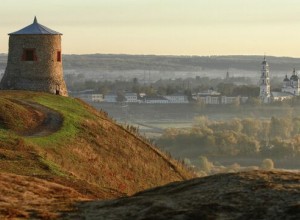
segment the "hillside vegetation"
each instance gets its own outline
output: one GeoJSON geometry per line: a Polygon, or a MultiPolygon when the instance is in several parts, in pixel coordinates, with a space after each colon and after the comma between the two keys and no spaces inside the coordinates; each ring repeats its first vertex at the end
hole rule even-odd
{"type": "Polygon", "coordinates": [[[184,220],[213,219],[236,219],[251,220],[256,219],[265,220],[274,219],[278,220],[287,219],[300,219],[300,206],[299,202],[300,196],[300,173],[296,173],[280,171],[253,171],[247,172],[221,174],[168,184],[168,185],[141,192],[129,198],[106,201],[82,202],[78,205],[78,211],[73,214],[67,213],[63,219],[119,220],[136,219],[136,220],[153,219],[157,220],[176,219],[184,220]]]}
{"type": "MultiPolygon", "coordinates": [[[[59,188],[69,188],[66,192],[62,190],[69,206],[75,198],[82,199],[101,199],[114,198],[132,194],[148,188],[165,184],[169,182],[192,178],[194,174],[177,161],[170,158],[143,139],[136,133],[130,131],[116,124],[112,119],[108,118],[106,113],[97,111],[80,100],[41,93],[17,91],[1,91],[0,106],[0,170],[1,178],[8,178],[7,185],[1,186],[0,195],[16,191],[11,186],[10,180],[25,178],[28,182],[28,177],[34,177],[38,188],[39,182],[43,179],[44,183],[50,187],[57,184],[59,188]],[[57,121],[55,126],[45,133],[36,135],[41,129],[48,129],[48,121],[50,116],[57,121]],[[13,179],[11,175],[17,175],[13,179]]],[[[33,206],[24,206],[21,201],[13,210],[18,209],[23,216],[41,215],[41,210],[33,206]]],[[[2,205],[0,200],[0,216],[13,216],[18,214],[2,205]]],[[[18,184],[27,189],[30,185],[20,180],[18,184]]],[[[52,191],[44,191],[40,194],[47,193],[43,196],[53,197],[52,191]]],[[[24,198],[23,193],[20,198],[24,198]]]]}

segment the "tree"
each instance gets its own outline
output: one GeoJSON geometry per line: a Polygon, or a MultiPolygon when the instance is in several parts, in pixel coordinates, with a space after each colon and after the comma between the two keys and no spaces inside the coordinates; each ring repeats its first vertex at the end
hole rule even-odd
{"type": "Polygon", "coordinates": [[[126,101],[126,99],[124,95],[122,93],[118,92],[117,95],[116,101],[118,102],[122,102],[126,101]]]}
{"type": "Polygon", "coordinates": [[[236,87],[233,90],[233,95],[236,96],[240,95],[241,96],[254,97],[258,97],[259,95],[259,87],[255,86],[255,87],[253,86],[244,85],[236,87]]]}
{"type": "Polygon", "coordinates": [[[239,138],[238,143],[239,147],[238,147],[240,151],[239,152],[240,155],[251,156],[257,155],[259,152],[260,148],[260,144],[254,137],[250,137],[245,135],[240,135],[239,138]]]}
{"type": "Polygon", "coordinates": [[[294,118],[293,121],[293,135],[297,135],[300,134],[300,118],[298,117],[296,118],[294,118]]]}
{"type": "Polygon", "coordinates": [[[210,173],[213,167],[213,163],[210,162],[207,158],[208,157],[203,156],[199,156],[199,169],[205,172],[206,173],[210,173]]]}
{"type": "Polygon", "coordinates": [[[287,117],[283,118],[277,118],[273,116],[271,119],[270,128],[270,137],[273,138],[278,137],[276,138],[286,139],[290,137],[293,127],[292,128],[292,123],[291,119],[287,117]]]}
{"type": "Polygon", "coordinates": [[[194,123],[196,127],[201,128],[207,127],[207,126],[209,122],[208,118],[205,116],[199,116],[194,118],[194,123]]]}
{"type": "Polygon", "coordinates": [[[228,96],[232,96],[234,87],[235,87],[234,84],[230,83],[219,83],[217,86],[217,90],[223,95],[228,96]]]}
{"type": "Polygon", "coordinates": [[[135,78],[133,78],[133,84],[135,85],[139,84],[138,80],[135,76],[135,78]]]}
{"type": "Polygon", "coordinates": [[[250,97],[247,102],[247,104],[252,105],[250,106],[255,106],[256,107],[261,105],[262,104],[262,100],[260,98],[254,97],[250,97]]]}
{"type": "Polygon", "coordinates": [[[261,128],[261,122],[257,120],[250,118],[245,118],[247,119],[243,119],[241,122],[243,126],[242,132],[247,135],[250,136],[256,137],[259,132],[260,132],[261,128]]]}

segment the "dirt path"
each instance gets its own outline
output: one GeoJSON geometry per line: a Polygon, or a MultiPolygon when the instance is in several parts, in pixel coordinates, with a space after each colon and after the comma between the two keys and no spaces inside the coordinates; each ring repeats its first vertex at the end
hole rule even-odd
{"type": "Polygon", "coordinates": [[[20,104],[29,106],[44,114],[46,116],[45,117],[41,124],[35,128],[24,133],[23,136],[30,137],[40,137],[47,136],[57,131],[61,128],[63,122],[63,118],[61,114],[45,106],[41,105],[37,103],[20,100],[19,101],[20,104]]]}

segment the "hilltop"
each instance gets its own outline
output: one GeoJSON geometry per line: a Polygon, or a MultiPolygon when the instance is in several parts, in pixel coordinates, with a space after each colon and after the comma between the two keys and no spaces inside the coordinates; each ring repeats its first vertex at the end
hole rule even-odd
{"type": "Polygon", "coordinates": [[[98,111],[78,99],[57,96],[44,93],[17,91],[0,91],[0,166],[0,216],[13,217],[55,216],[61,211],[70,209],[75,201],[116,198],[134,194],[139,191],[171,182],[184,180],[192,178],[194,174],[177,161],[171,158],[153,146],[136,132],[135,128],[129,127],[125,128],[117,124],[103,112],[98,111]]]}
{"type": "Polygon", "coordinates": [[[242,219],[246,220],[259,219],[300,219],[300,172],[296,173],[281,171],[251,171],[248,172],[221,174],[168,184],[168,185],[138,193],[132,197],[119,199],[110,201],[104,201],[82,202],[78,204],[78,210],[76,213],[63,215],[63,219],[88,219],[107,220],[114,219],[125,220],[129,219],[144,220],[148,219],[163,220],[168,219],[187,220],[210,219],[242,219]]]}

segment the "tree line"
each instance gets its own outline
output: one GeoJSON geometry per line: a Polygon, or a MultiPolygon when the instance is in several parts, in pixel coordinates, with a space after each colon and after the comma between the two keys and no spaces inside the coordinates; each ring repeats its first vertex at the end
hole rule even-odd
{"type": "Polygon", "coordinates": [[[210,156],[229,156],[233,157],[238,156],[254,156],[268,157],[282,159],[300,157],[300,117],[272,117],[268,120],[262,120],[253,118],[239,119],[235,119],[228,121],[209,121],[206,117],[196,117],[194,127],[190,129],[166,129],[162,137],[157,140],[158,146],[181,147],[195,148],[199,149],[199,154],[210,156]]]}

